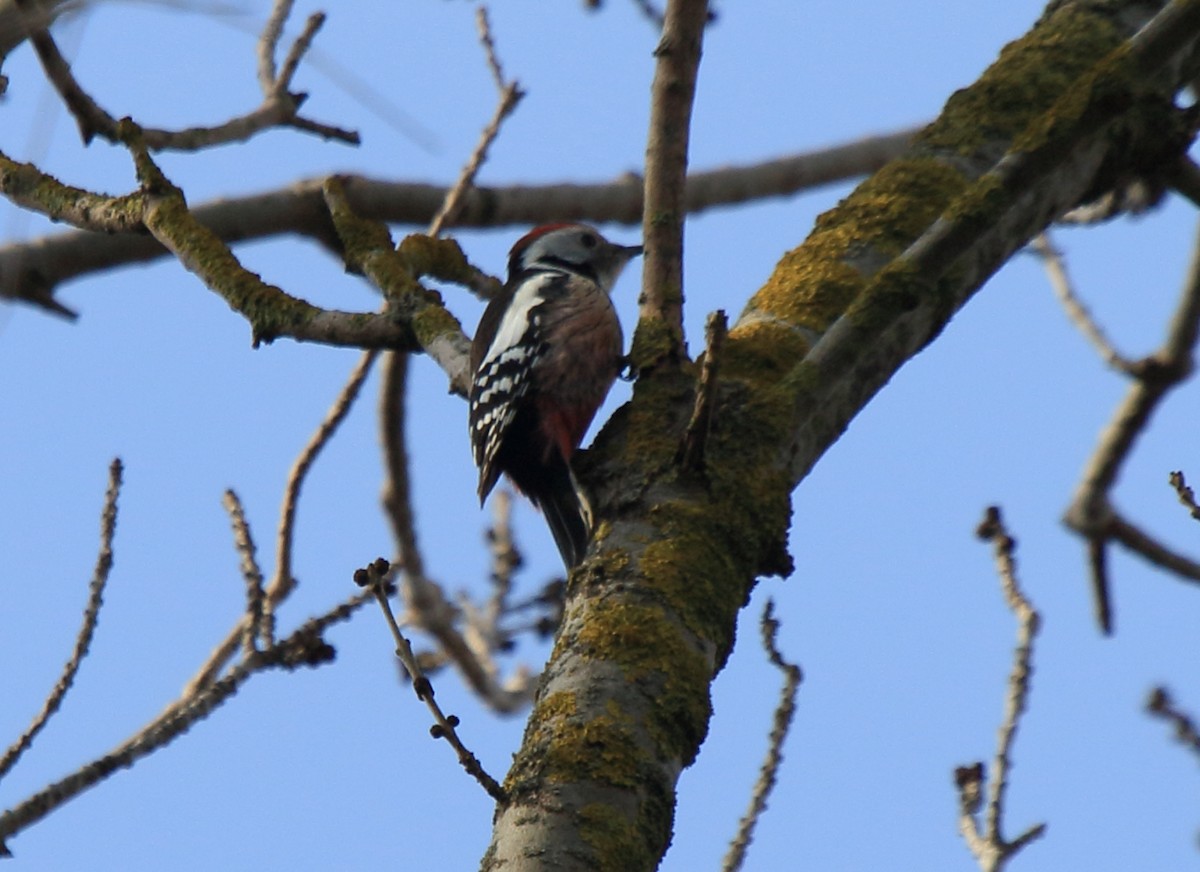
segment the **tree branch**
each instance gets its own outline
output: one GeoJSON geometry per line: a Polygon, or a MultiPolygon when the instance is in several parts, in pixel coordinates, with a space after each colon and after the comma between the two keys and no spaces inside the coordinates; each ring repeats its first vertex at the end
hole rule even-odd
{"type": "MultiPolygon", "coordinates": [[[[304,31],[295,43],[280,75],[265,92],[265,99],[258,109],[214,127],[195,127],[177,131],[144,128],[142,134],[147,147],[153,150],[176,150],[193,151],[221,144],[245,140],[264,130],[280,126],[288,126],[315,133],[327,139],[338,139],[355,145],[359,144],[359,134],[299,117],[298,110],[305,96],[286,91],[300,60],[311,44],[311,40],[324,21],[324,13],[317,13],[310,17],[304,31]]],[[[99,105],[79,84],[48,30],[42,27],[31,30],[30,38],[47,76],[76,120],[84,143],[88,145],[97,134],[111,143],[121,143],[120,121],[99,105]]],[[[283,23],[273,18],[268,21],[262,41],[278,38],[278,29],[283,23]]],[[[14,0],[22,11],[35,10],[37,0],[14,0]]],[[[260,75],[262,70],[260,48],[260,75]]]]}
{"type": "Polygon", "coordinates": [[[1185,580],[1200,581],[1200,563],[1178,555],[1126,520],[1114,506],[1112,494],[1121,470],[1157,408],[1174,388],[1189,378],[1193,369],[1193,356],[1200,329],[1200,232],[1198,228],[1192,263],[1164,343],[1152,356],[1136,363],[1132,373],[1134,381],[1103,432],[1064,515],[1064,524],[1088,541],[1097,620],[1103,633],[1111,634],[1114,628],[1107,563],[1102,554],[1113,541],[1185,580]]]}
{"type": "Polygon", "coordinates": [[[682,263],[690,123],[705,24],[708,16],[708,0],[674,0],[667,5],[660,42],[655,50],[656,68],[651,90],[651,114],[646,153],[645,201],[642,220],[645,251],[642,297],[639,301],[639,322],[631,353],[637,365],[643,369],[658,362],[683,361],[686,357],[682,310],[684,295],[682,263]]]}
{"type": "MultiPolygon", "coordinates": [[[[690,213],[772,197],[790,195],[874,171],[903,150],[914,136],[911,129],[810,153],[693,175],[688,179],[687,208],[690,213]]],[[[0,247],[0,299],[13,299],[45,307],[62,283],[99,271],[156,260],[170,253],[149,235],[108,236],[92,232],[68,231],[0,247]]],[[[642,220],[642,187],[638,178],[631,176],[610,183],[582,185],[471,187],[465,191],[454,224],[459,227],[529,226],[551,220],[583,220],[632,224],[642,220]]],[[[286,234],[303,235],[340,254],[340,246],[331,227],[322,191],[326,177],[298,181],[282,190],[217,200],[191,208],[194,219],[227,244],[286,234]]],[[[85,230],[131,234],[140,230],[141,194],[133,194],[133,204],[63,185],[31,165],[12,162],[0,154],[0,191],[19,206],[85,230]]],[[[344,175],[342,181],[350,208],[362,218],[412,226],[428,226],[446,200],[446,186],[384,181],[344,175]]]]}
{"type": "MultiPolygon", "coordinates": [[[[89,594],[82,624],[77,634],[73,651],[57,683],[45,701],[41,710],[27,729],[0,759],[0,781],[11,770],[58,709],[72,686],[78,670],[89,651],[103,601],[103,594],[113,563],[112,547],[117,517],[117,502],[122,482],[123,466],[118,457],[110,464],[108,485],[101,517],[101,541],[95,569],[89,587],[89,594]]],[[[3,856],[2,840],[0,840],[0,856],[3,856]]]]}
{"type": "Polygon", "coordinates": [[[1020,588],[1016,575],[1015,542],[1004,526],[998,507],[989,507],[976,533],[979,537],[993,544],[1001,585],[1007,604],[1018,620],[1018,639],[1005,702],[1005,710],[989,780],[981,763],[955,769],[955,780],[959,791],[960,831],[983,872],[1000,872],[1023,847],[1044,834],[1046,824],[1035,824],[1010,843],[1003,835],[1003,820],[1011,763],[1011,754],[1021,717],[1027,710],[1031,686],[1033,645],[1040,626],[1041,617],[1020,588]],[[983,802],[983,783],[987,780],[987,807],[982,829],[977,814],[983,802]]]}
{"type": "Polygon", "coordinates": [[[42,819],[76,796],[175,740],[226,702],[254,675],[275,668],[293,670],[302,666],[314,667],[333,660],[334,651],[321,635],[332,625],[347,619],[371,597],[365,593],[347,600],[324,614],[309,620],[288,637],[232,666],[219,678],[204,687],[193,687],[168,705],[163,712],[112,751],[96,759],[0,814],[0,857],[11,856],[5,840],[42,819]]]}
{"type": "Polygon", "coordinates": [[[1137,364],[1119,353],[1079,297],[1069,277],[1063,257],[1053,244],[1048,231],[1037,236],[1030,247],[1043,261],[1051,287],[1070,320],[1112,369],[1130,375],[1134,374],[1137,364]]]}
{"type": "Polygon", "coordinates": [[[722,862],[722,872],[734,872],[742,868],[755,826],[767,807],[767,801],[775,784],[782,761],[782,748],[795,715],[795,701],[803,675],[800,667],[784,659],[777,646],[779,622],[774,616],[774,602],[768,598],[760,623],[762,643],[770,662],[783,673],[785,677],[768,742],[768,750],[752,794],[750,807],[739,823],[738,831],[722,862]]]}

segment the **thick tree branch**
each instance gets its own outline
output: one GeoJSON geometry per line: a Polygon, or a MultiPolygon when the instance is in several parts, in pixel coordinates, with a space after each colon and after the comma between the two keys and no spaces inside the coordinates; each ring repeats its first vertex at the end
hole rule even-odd
{"type": "MultiPolygon", "coordinates": [[[[970,89],[951,100],[943,117],[923,133],[912,152],[877,174],[823,221],[806,245],[786,257],[775,277],[752,300],[730,338],[765,344],[767,331],[778,336],[774,359],[792,352],[805,355],[795,370],[784,369],[797,401],[790,469],[797,482],[847,421],[907,358],[936,336],[952,312],[964,303],[1000,265],[1056,216],[1107,183],[1121,164],[1173,160],[1187,147],[1189,134],[1174,122],[1171,97],[1193,69],[1200,3],[1171,4],[1163,14],[1173,26],[1149,30],[1097,64],[1094,59],[1115,48],[1106,16],[1076,4],[1063,4],[1018,46],[1027,51],[1044,53],[1074,25],[1089,30],[1064,46],[1059,63],[1077,71],[1079,78],[1064,94],[1047,93],[1021,117],[987,119],[985,106],[973,103],[970,89]],[[986,156],[998,143],[967,135],[978,149],[973,158],[949,157],[945,152],[966,122],[1008,132],[1009,151],[993,166],[986,156]],[[905,249],[905,235],[894,233],[900,209],[915,208],[918,191],[926,212],[921,217],[909,212],[904,220],[919,233],[905,249]],[[868,262],[891,250],[891,262],[883,269],[872,269],[868,262]],[[1178,42],[1174,35],[1161,44],[1159,35],[1189,33],[1193,42],[1178,42]],[[830,272],[826,281],[812,271],[820,263],[830,272]],[[809,336],[821,337],[807,354],[809,336]],[[1176,130],[1178,138],[1163,135],[1164,130],[1176,130]]],[[[1020,72],[1009,63],[1020,56],[1019,50],[992,67],[980,82],[989,88],[1017,86],[1020,72]]]]}

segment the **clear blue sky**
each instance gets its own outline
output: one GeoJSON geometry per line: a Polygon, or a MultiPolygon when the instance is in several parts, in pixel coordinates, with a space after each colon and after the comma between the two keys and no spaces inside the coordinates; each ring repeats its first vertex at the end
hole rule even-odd
{"type": "MultiPolygon", "coordinates": [[[[1122,555],[1113,560],[1118,636],[1104,641],[1093,626],[1082,547],[1058,522],[1082,466],[1124,388],[1066,322],[1034,257],[1018,256],[873,402],[794,494],[793,577],[762,580],[744,617],[738,648],[714,687],[715,718],[698,763],[682,776],[669,872],[716,868],[756,775],[780,681],[757,646],[757,619],[767,596],[777,599],[782,649],[806,670],[780,785],[759,828],[747,869],[975,868],[956,831],[953,767],[992,756],[1016,627],[1000,596],[989,549],[970,535],[986,504],[1000,503],[1018,540],[1021,580],[1043,615],[1030,715],[1021,727],[1008,809],[1008,835],[1045,820],[1050,830],[1013,869],[1191,869],[1199,820],[1196,761],[1140,710],[1149,687],[1163,681],[1200,713],[1200,592],[1122,555]]],[[[91,571],[107,463],[118,454],[127,466],[112,578],[92,655],[59,716],[0,789],[3,808],[115,746],[174,696],[242,609],[242,584],[219,497],[231,485],[243,496],[268,572],[285,473],[357,358],[354,352],[284,343],[251,350],[247,325],[176,264],[114,271],[64,288],[62,299],[83,314],[74,325],[22,308],[0,309],[0,747],[24,729],[70,650],[91,571]]],[[[428,715],[396,681],[388,636],[376,613],[367,612],[330,634],[340,656],[332,668],[256,678],[236,700],[168,749],[103,784],[12,841],[16,870],[472,869],[489,838],[492,803],[428,734],[428,715]]],[[[930,117],[1039,16],[1040,4],[773,3],[725,4],[706,42],[692,140],[694,169],[752,162],[900,128],[930,117]]],[[[335,3],[313,59],[297,77],[313,117],[363,132],[357,150],[286,131],[198,155],[166,155],[161,163],[194,203],[339,171],[440,184],[453,179],[495,104],[468,3],[439,0],[389,4],[335,3]],[[437,138],[427,153],[339,87],[349,68],[437,138]]],[[[579,2],[498,4],[491,18],[504,66],[529,92],[481,175],[482,183],[604,181],[641,166],[655,35],[629,2],[609,0],[602,14],[586,14],[579,2]]],[[[110,111],[159,127],[214,123],[257,105],[253,38],[268,3],[226,17],[148,4],[102,3],[60,31],[81,80],[110,111]]],[[[289,628],[350,593],[352,569],[392,549],[377,507],[381,474],[371,392],[313,473],[301,505],[296,571],[303,585],[281,617],[289,628]]],[[[1162,339],[1194,237],[1192,209],[1175,202],[1145,218],[1058,236],[1082,292],[1126,355],[1148,354],[1162,339]]],[[[485,594],[487,566],[461,401],[447,396],[441,371],[416,361],[413,442],[421,537],[430,571],[450,589],[485,594]]],[[[775,263],[849,187],[699,215],[687,232],[687,327],[695,340],[710,309],[738,312],[775,263]]],[[[134,187],[128,155],[100,142],[85,150],[25,47],[9,59],[0,148],[79,185],[120,193],[134,187]]],[[[1140,446],[1117,491],[1121,508],[1180,548],[1200,550],[1200,530],[1176,504],[1166,474],[1181,468],[1200,484],[1195,384],[1175,395],[1140,446]]],[[[292,293],[339,309],[375,309],[374,292],[320,252],[286,239],[239,248],[245,263],[292,293]]],[[[462,737],[498,778],[520,741],[523,718],[494,718],[443,674],[438,697],[463,720],[462,737]]],[[[541,520],[524,507],[517,516],[531,591],[558,568],[541,520]]],[[[458,236],[474,261],[497,272],[520,227],[458,236]]],[[[2,207],[3,238],[41,235],[48,226],[2,207]]],[[[616,292],[623,319],[632,330],[638,275],[632,270],[616,292]]],[[[451,303],[470,329],[480,308],[454,290],[451,303]]],[[[547,650],[525,643],[512,659],[538,667],[547,650]]],[[[613,239],[633,241],[637,227],[608,227],[613,239]]]]}

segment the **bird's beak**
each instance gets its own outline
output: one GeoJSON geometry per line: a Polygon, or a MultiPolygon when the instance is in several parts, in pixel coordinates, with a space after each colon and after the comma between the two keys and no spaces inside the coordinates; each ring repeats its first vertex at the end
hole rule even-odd
{"type": "Polygon", "coordinates": [[[644,249],[642,245],[637,245],[635,246],[622,246],[622,250],[628,259],[631,259],[642,254],[643,254],[644,249]]]}

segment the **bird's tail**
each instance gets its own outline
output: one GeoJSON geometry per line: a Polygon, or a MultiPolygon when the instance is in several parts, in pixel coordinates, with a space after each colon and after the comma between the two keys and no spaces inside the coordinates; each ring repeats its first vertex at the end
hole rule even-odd
{"type": "Polygon", "coordinates": [[[567,570],[571,570],[582,561],[591,537],[591,512],[566,461],[552,464],[548,470],[550,474],[537,494],[530,494],[543,513],[567,570]]]}

